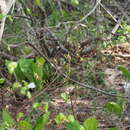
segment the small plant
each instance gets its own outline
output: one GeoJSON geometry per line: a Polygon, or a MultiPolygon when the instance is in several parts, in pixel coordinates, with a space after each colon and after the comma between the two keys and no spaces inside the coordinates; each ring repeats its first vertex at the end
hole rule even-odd
{"type": "Polygon", "coordinates": [[[2,120],[0,122],[1,122],[0,126],[0,130],[6,130],[10,129],[15,130],[45,130],[45,127],[49,120],[50,112],[48,111],[48,107],[47,107],[48,105],[47,104],[42,108],[45,109],[45,114],[44,114],[37,118],[34,125],[30,123],[30,119],[29,118],[31,117],[27,117],[27,118],[23,120],[22,118],[24,117],[24,114],[20,112],[17,116],[17,122],[12,118],[7,110],[3,110],[2,115],[2,120]]]}
{"type": "Polygon", "coordinates": [[[3,130],[5,130],[9,128],[14,128],[15,127],[15,123],[16,123],[10,115],[8,111],[7,110],[3,110],[2,113],[2,120],[0,125],[0,129],[3,130]]]}
{"type": "Polygon", "coordinates": [[[4,78],[0,78],[0,85],[4,84],[5,83],[5,79],[4,78]]]}
{"type": "Polygon", "coordinates": [[[118,91],[117,94],[116,101],[112,101],[107,103],[105,106],[108,111],[115,114],[118,118],[121,118],[122,114],[123,115],[125,103],[126,103],[124,99],[122,98],[120,93],[118,91]]]}
{"type": "Polygon", "coordinates": [[[46,63],[45,62],[44,58],[40,57],[37,57],[35,62],[35,59],[21,59],[17,62],[10,61],[6,61],[6,65],[10,74],[14,74],[15,75],[17,80],[19,81],[23,81],[24,80],[29,82],[36,83],[34,84],[38,87],[42,87],[43,83],[48,79],[50,70],[51,70],[50,65],[46,63]]]}
{"type": "Polygon", "coordinates": [[[78,121],[74,119],[73,115],[69,115],[67,116],[62,113],[60,113],[56,116],[55,120],[57,124],[64,124],[62,123],[66,124],[66,130],[98,130],[98,121],[95,119],[97,118],[91,117],[85,120],[83,124],[81,125],[78,121]]]}
{"type": "Polygon", "coordinates": [[[115,113],[119,118],[122,114],[123,110],[121,105],[115,102],[108,102],[106,105],[106,107],[109,112],[112,112],[115,113]]]}
{"type": "Polygon", "coordinates": [[[65,103],[67,103],[69,99],[69,95],[66,93],[61,93],[61,97],[62,97],[65,103]]]}
{"type": "MultiPolygon", "coordinates": [[[[31,96],[30,89],[34,89],[35,88],[39,89],[43,88],[44,83],[46,83],[49,78],[50,77],[52,72],[51,71],[51,66],[50,64],[45,62],[44,58],[40,57],[36,57],[36,59],[21,59],[17,62],[11,61],[6,61],[6,65],[10,74],[13,75],[15,75],[17,81],[13,84],[13,90],[15,90],[15,92],[19,92],[19,94],[25,95],[30,98],[31,96]]],[[[1,81],[2,83],[2,78],[1,81]]]]}

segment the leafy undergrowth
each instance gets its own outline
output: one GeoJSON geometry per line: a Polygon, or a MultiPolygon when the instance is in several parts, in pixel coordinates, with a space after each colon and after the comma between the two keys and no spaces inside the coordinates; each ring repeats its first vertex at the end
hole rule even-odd
{"type": "MultiPolygon", "coordinates": [[[[108,95],[104,95],[97,91],[92,91],[91,89],[83,88],[79,85],[69,82],[67,78],[63,79],[60,75],[57,75],[50,77],[56,81],[48,81],[48,71],[44,70],[45,71],[41,72],[41,68],[45,63],[44,58],[36,58],[36,60],[31,60],[21,59],[18,63],[14,62],[6,62],[6,64],[11,73],[14,73],[18,80],[23,82],[15,82],[11,89],[5,88],[0,89],[1,97],[1,109],[3,109],[1,121],[1,129],[6,130],[4,129],[10,128],[24,130],[40,130],[44,129],[49,130],[61,130],[65,129],[70,130],[94,130],[98,129],[103,130],[111,130],[122,129],[126,130],[129,129],[130,117],[129,104],[130,106],[129,100],[127,101],[123,98],[117,96],[124,96],[123,95],[123,86],[125,85],[125,81],[122,76],[121,72],[117,69],[116,65],[121,65],[126,67],[130,70],[129,65],[130,57],[123,57],[122,55],[124,53],[121,48],[121,52],[117,51],[120,55],[116,54],[110,56],[113,56],[109,59],[114,62],[111,65],[111,62],[105,63],[108,60],[103,61],[101,58],[101,61],[94,61],[90,59],[89,61],[82,60],[83,66],[88,71],[77,77],[80,81],[86,82],[90,81],[89,84],[97,88],[102,89],[111,94],[115,94],[116,96],[108,95]],[[35,88],[34,83],[30,88],[30,84],[22,81],[24,80],[35,83],[40,89],[34,92],[33,88],[35,88]],[[40,80],[35,80],[36,78],[40,78],[40,80]],[[44,84],[44,88],[40,87],[44,84]],[[38,69],[34,68],[38,66],[38,69]],[[27,90],[27,85],[29,87],[27,90]],[[9,116],[8,110],[10,112],[9,116]],[[11,65],[14,67],[13,69],[11,65]],[[24,86],[21,88],[20,86],[24,86]],[[44,75],[45,77],[41,76],[44,75]]],[[[112,48],[113,52],[118,48],[118,45],[112,48]]],[[[5,81],[1,79],[1,88],[5,81]]],[[[47,68],[50,66],[46,66],[47,68]]],[[[129,47],[126,48],[129,49],[129,47]]]]}

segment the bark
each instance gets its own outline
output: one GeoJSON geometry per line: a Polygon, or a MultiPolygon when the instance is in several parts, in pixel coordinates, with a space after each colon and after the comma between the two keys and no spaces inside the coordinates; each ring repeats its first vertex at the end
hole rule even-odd
{"type": "MultiPolygon", "coordinates": [[[[11,8],[15,3],[15,0],[0,0],[0,14],[2,14],[7,15],[11,8]]],[[[5,22],[6,18],[6,16],[0,20],[0,43],[1,45],[2,34],[3,36],[5,22]]]]}

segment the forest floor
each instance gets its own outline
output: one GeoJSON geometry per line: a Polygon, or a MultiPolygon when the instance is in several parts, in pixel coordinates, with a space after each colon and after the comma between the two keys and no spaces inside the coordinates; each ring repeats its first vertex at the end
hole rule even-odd
{"type": "MultiPolygon", "coordinates": [[[[99,122],[99,129],[102,130],[107,130],[112,127],[117,127],[122,130],[130,130],[130,101],[128,100],[125,107],[125,111],[121,119],[120,119],[113,114],[107,113],[104,109],[104,105],[109,101],[114,100],[115,97],[104,95],[98,92],[94,92],[90,90],[85,88],[81,88],[77,85],[71,84],[66,84],[68,85],[63,85],[63,87],[58,87],[54,89],[47,90],[43,97],[44,97],[49,94],[49,99],[48,96],[46,98],[51,100],[50,110],[51,112],[51,119],[54,119],[56,115],[60,112],[65,113],[63,114],[73,113],[76,119],[80,121],[81,122],[83,122],[85,118],[93,117],[93,116],[97,118],[99,122]],[[61,97],[61,93],[65,93],[64,92],[70,93],[73,95],[69,98],[72,99],[66,103],[64,101],[61,97]]],[[[120,45],[116,45],[102,52],[105,55],[111,55],[112,57],[112,65],[108,66],[104,69],[105,77],[104,82],[105,80],[105,85],[100,85],[94,86],[101,89],[106,90],[114,90],[114,89],[118,90],[122,93],[124,94],[123,85],[124,87],[125,81],[121,73],[117,68],[118,65],[121,65],[125,67],[130,70],[130,44],[126,43],[120,45]]],[[[1,109],[6,106],[9,110],[11,114],[15,117],[18,112],[30,113],[31,109],[31,103],[25,103],[29,101],[27,100],[29,99],[16,99],[16,98],[10,91],[5,88],[0,90],[1,95],[0,102],[1,103],[0,108],[1,109]]],[[[47,126],[47,130],[64,130],[63,125],[56,125],[54,121],[53,121],[47,126]]],[[[37,117],[31,117],[33,118],[31,119],[35,118],[37,117]]]]}

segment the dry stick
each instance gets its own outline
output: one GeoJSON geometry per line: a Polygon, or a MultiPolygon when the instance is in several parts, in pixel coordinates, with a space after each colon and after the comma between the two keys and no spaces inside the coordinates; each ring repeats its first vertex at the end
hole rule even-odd
{"type": "Polygon", "coordinates": [[[29,45],[37,52],[38,52],[40,56],[44,57],[46,61],[48,61],[57,72],[59,72],[59,75],[60,73],[63,77],[68,78],[68,80],[72,81],[72,82],[77,84],[85,88],[87,88],[101,93],[106,95],[111,96],[123,98],[130,98],[130,96],[122,96],[114,94],[109,93],[101,89],[96,88],[92,86],[85,85],[85,84],[75,80],[69,77],[60,70],[62,69],[59,69],[59,67],[55,65],[43,54],[33,45],[30,43],[26,43],[29,45]]]}
{"type": "Polygon", "coordinates": [[[121,25],[122,20],[123,20],[124,16],[121,17],[121,18],[115,26],[111,32],[111,34],[108,36],[108,39],[111,39],[113,34],[113,36],[121,25]],[[112,35],[111,34],[112,34],[112,35]]]}
{"type": "Polygon", "coordinates": [[[101,3],[100,2],[101,7],[110,15],[115,22],[118,22],[115,17],[111,14],[110,10],[109,10],[101,3]]]}

